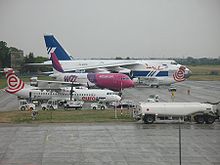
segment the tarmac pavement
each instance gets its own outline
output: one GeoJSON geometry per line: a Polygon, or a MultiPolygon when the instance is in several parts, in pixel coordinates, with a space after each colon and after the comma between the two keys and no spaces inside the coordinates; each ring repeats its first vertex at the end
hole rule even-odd
{"type": "MultiPolygon", "coordinates": [[[[7,124],[0,124],[0,165],[75,165],[100,165],[104,164],[109,165],[173,165],[179,164],[179,135],[178,124],[158,124],[146,125],[138,123],[107,123],[93,124],[85,123],[83,124],[42,124],[38,125],[30,124],[21,125],[7,124]]],[[[182,165],[220,165],[220,124],[216,123],[211,125],[181,124],[182,142],[182,165]]]]}

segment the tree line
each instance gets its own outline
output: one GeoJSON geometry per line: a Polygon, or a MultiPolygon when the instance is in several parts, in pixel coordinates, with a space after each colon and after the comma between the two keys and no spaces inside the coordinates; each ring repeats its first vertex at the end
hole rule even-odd
{"type": "MultiPolygon", "coordinates": [[[[2,41],[0,41],[0,68],[11,67],[11,61],[10,52],[14,51],[15,52],[20,50],[14,47],[8,47],[6,42],[2,41]]],[[[20,67],[23,67],[25,63],[40,63],[45,61],[49,59],[47,58],[39,56],[35,57],[34,56],[34,55],[31,51],[28,55],[24,56],[24,60],[23,61],[20,65],[22,66],[20,67]]]]}
{"type": "MultiPolygon", "coordinates": [[[[172,59],[181,64],[186,65],[220,65],[220,57],[218,58],[198,58],[189,57],[185,58],[170,58],[168,59],[172,59]]],[[[13,51],[18,51],[18,49],[14,47],[8,47],[6,42],[2,41],[0,41],[0,68],[11,67],[11,63],[10,52],[13,51]]],[[[21,65],[23,68],[25,63],[40,63],[45,61],[49,59],[48,58],[40,56],[34,57],[34,55],[31,51],[28,55],[24,56],[24,59],[22,64],[21,65]]],[[[119,57],[114,58],[117,60],[120,60],[124,58],[119,57]]],[[[124,59],[128,59],[126,60],[132,59],[138,59],[136,58],[132,58],[128,57],[124,59]]]]}
{"type": "Polygon", "coordinates": [[[178,58],[174,59],[175,61],[181,64],[186,65],[196,65],[194,66],[199,65],[220,65],[220,57],[218,58],[198,58],[188,57],[186,58],[178,58]]]}
{"type": "Polygon", "coordinates": [[[11,61],[9,53],[9,48],[7,47],[7,43],[3,41],[0,41],[0,67],[4,68],[6,67],[10,67],[11,61]]]}

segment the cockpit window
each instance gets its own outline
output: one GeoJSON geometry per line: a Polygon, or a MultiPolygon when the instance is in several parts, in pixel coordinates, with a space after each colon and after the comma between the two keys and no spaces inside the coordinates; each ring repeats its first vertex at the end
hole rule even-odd
{"type": "Polygon", "coordinates": [[[172,65],[177,65],[177,63],[175,62],[171,62],[172,65]]]}
{"type": "Polygon", "coordinates": [[[168,64],[163,64],[161,65],[166,67],[167,65],[168,64]]]}
{"type": "Polygon", "coordinates": [[[129,80],[129,78],[128,77],[125,77],[121,78],[121,80],[129,80]]]}
{"type": "Polygon", "coordinates": [[[117,92],[112,92],[110,93],[110,92],[106,94],[108,95],[117,95],[117,92]]]}

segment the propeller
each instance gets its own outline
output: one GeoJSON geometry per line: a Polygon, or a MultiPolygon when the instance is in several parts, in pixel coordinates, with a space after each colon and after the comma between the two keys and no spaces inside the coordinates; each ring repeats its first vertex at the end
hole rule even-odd
{"type": "Polygon", "coordinates": [[[90,89],[90,86],[88,82],[87,83],[87,88],[90,89]]]}
{"type": "Polygon", "coordinates": [[[70,101],[72,101],[73,93],[74,89],[73,91],[73,85],[74,85],[72,81],[71,85],[70,96],[70,101]]]}

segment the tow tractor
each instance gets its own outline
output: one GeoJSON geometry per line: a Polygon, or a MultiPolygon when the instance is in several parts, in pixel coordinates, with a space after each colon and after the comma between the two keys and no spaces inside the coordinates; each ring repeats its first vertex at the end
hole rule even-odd
{"type": "Polygon", "coordinates": [[[58,109],[58,101],[56,100],[48,100],[48,102],[46,103],[41,104],[42,111],[43,110],[48,110],[52,109],[53,110],[58,109]]]}
{"type": "Polygon", "coordinates": [[[95,109],[99,109],[103,110],[107,109],[107,107],[104,103],[100,102],[96,103],[92,103],[91,105],[91,108],[95,110],[95,109]]]}
{"type": "Polygon", "coordinates": [[[27,100],[23,99],[21,100],[19,100],[19,110],[23,111],[28,110],[35,110],[35,104],[31,103],[28,103],[27,100]]]}

